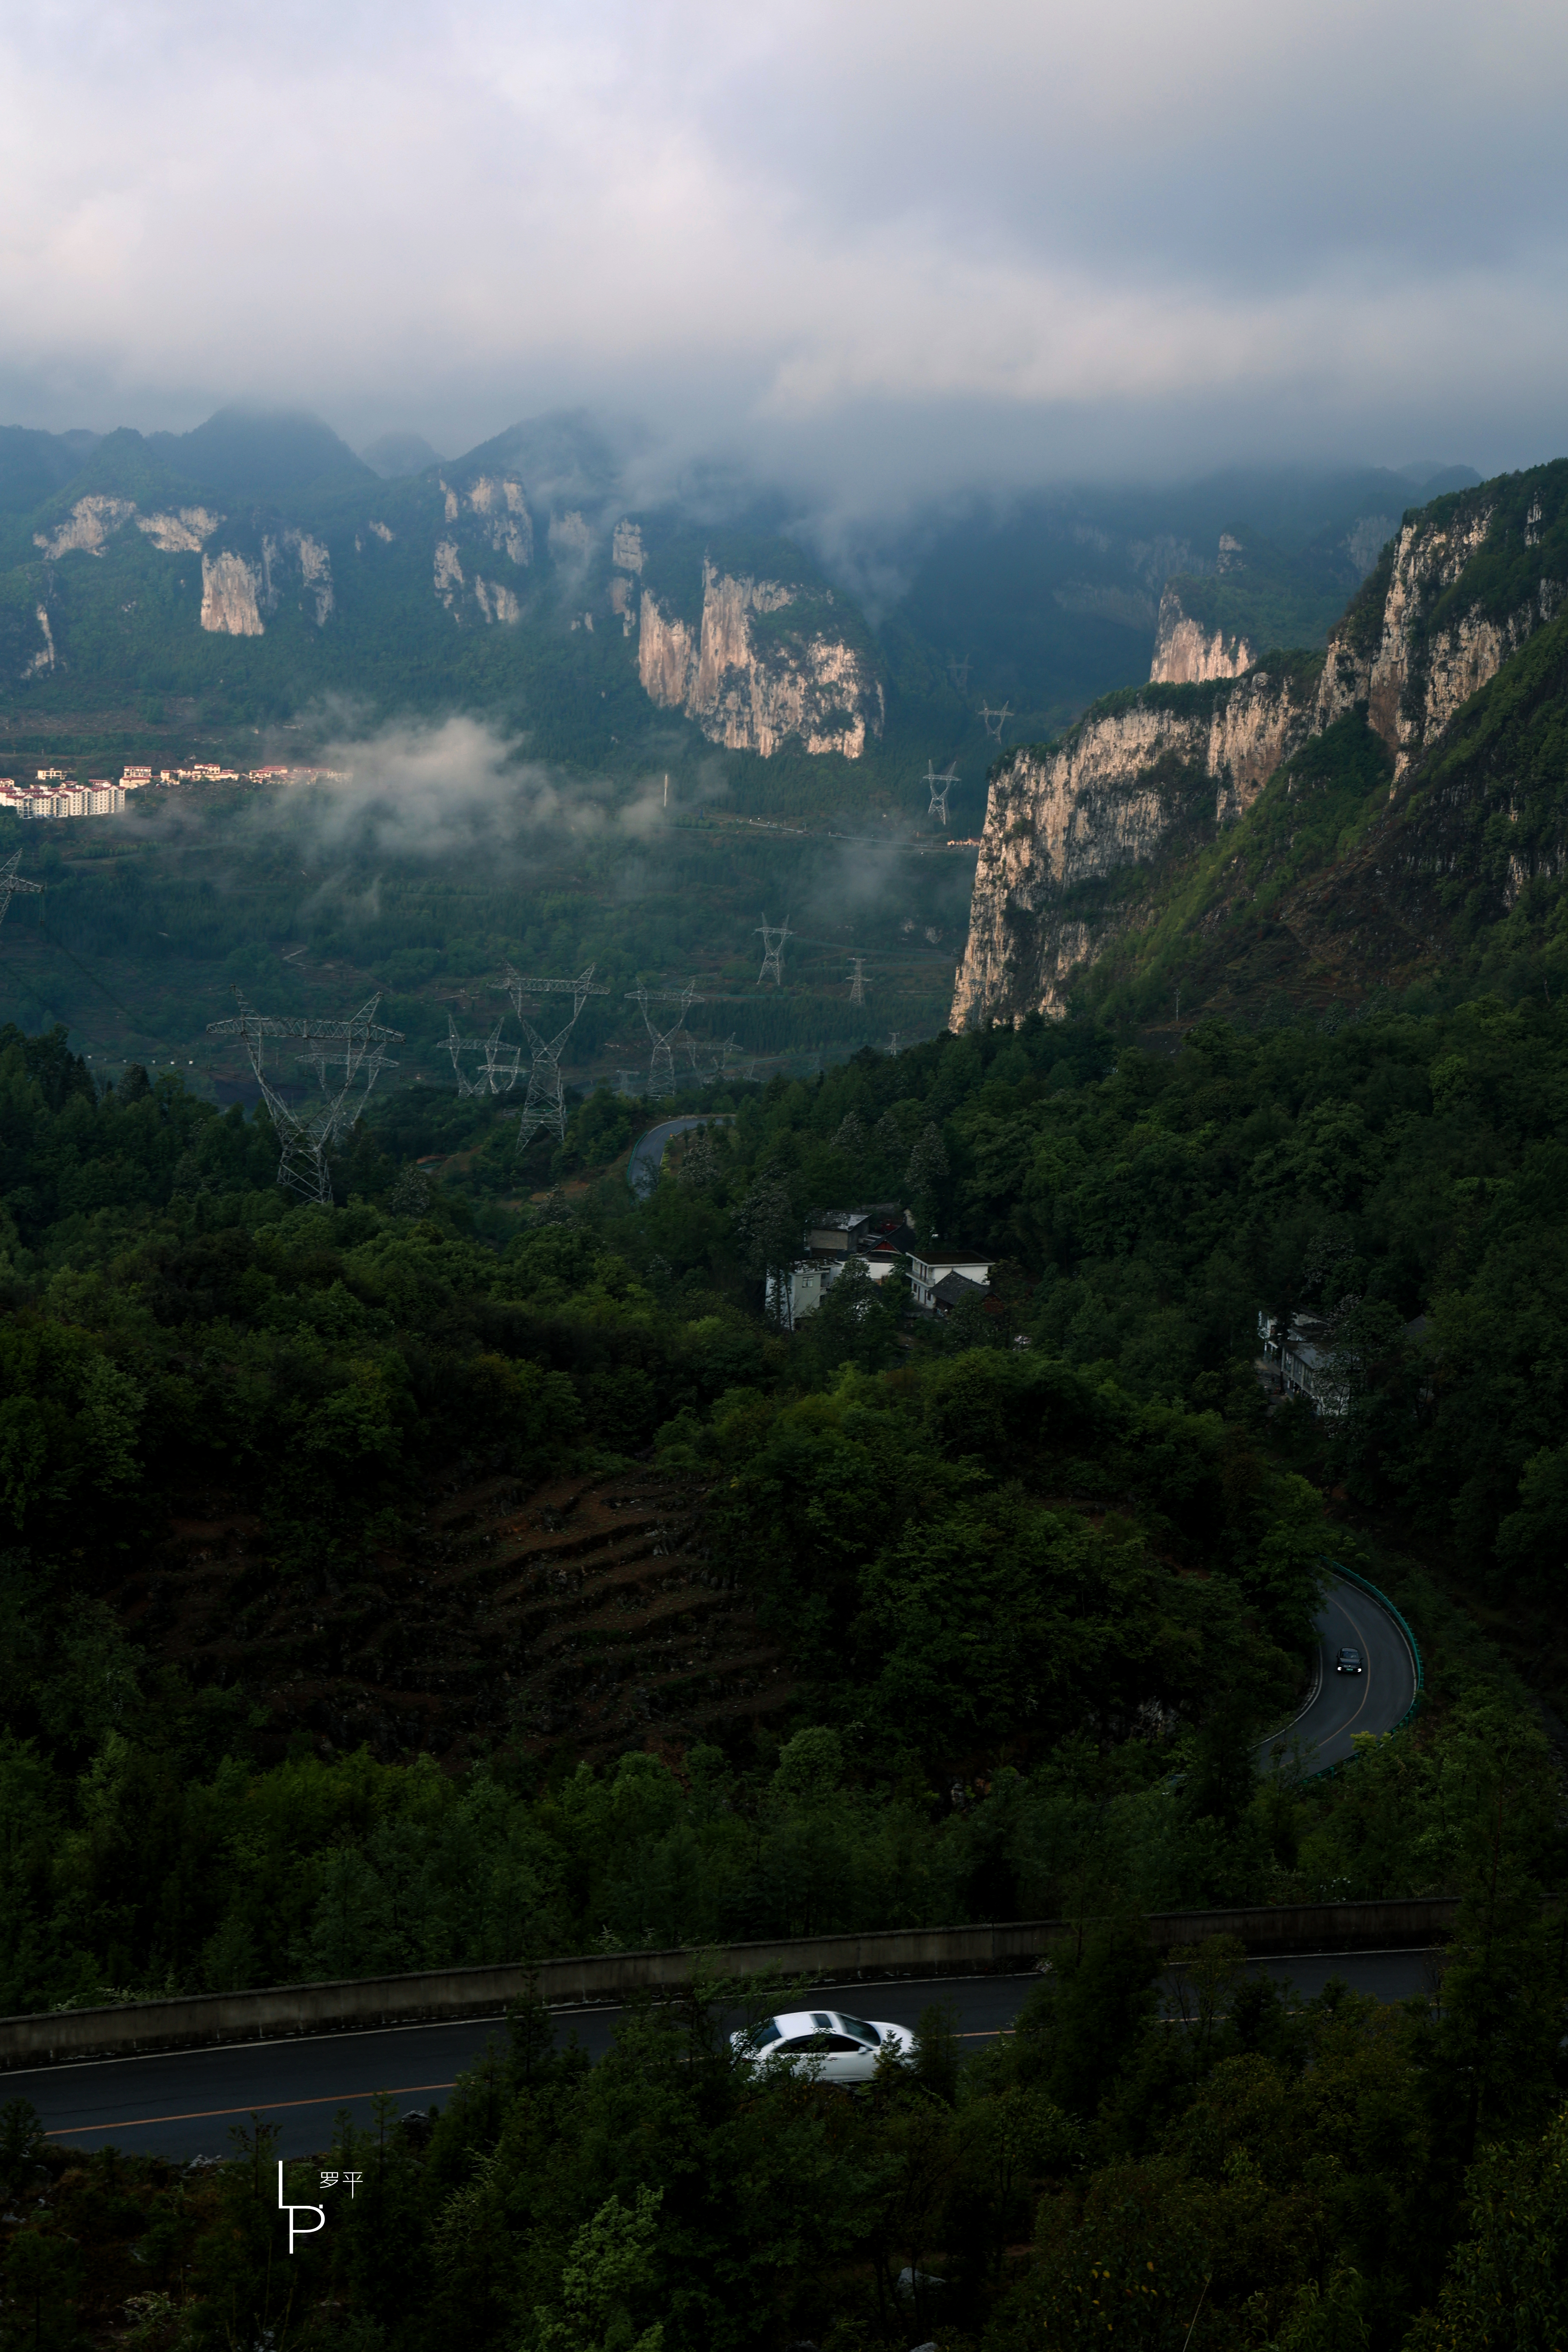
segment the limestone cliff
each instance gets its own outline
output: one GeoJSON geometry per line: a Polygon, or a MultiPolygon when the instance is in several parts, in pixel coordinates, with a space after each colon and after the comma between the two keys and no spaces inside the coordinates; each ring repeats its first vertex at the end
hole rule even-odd
{"type": "MultiPolygon", "coordinates": [[[[439,479],[444,530],[434,547],[432,578],[435,596],[459,625],[475,616],[486,624],[514,624],[523,615],[523,604],[513,585],[494,577],[497,569],[525,572],[532,565],[535,552],[534,525],[522,482],[515,474],[483,471],[458,487],[439,479]]],[[[374,523],[370,527],[389,541],[393,534],[374,523]]]]}
{"type": "Polygon", "coordinates": [[[1208,628],[1184,611],[1178,587],[1167,582],[1161,600],[1149,682],[1158,684],[1189,684],[1237,677],[1255,665],[1259,654],[1244,635],[1228,633],[1221,627],[1208,628]]]}
{"type": "Polygon", "coordinates": [[[262,570],[234,552],[221,552],[214,556],[203,555],[203,589],[200,620],[203,630],[239,636],[260,636],[265,631],[258,606],[258,595],[263,584],[262,570]]]}
{"type": "Polygon", "coordinates": [[[776,582],[727,574],[704,562],[701,618],[694,624],[668,614],[646,586],[641,595],[638,664],[642,688],[659,707],[684,709],[711,741],[768,757],[793,737],[811,754],[833,752],[858,759],[868,734],[880,736],[884,716],[883,694],[864,655],[826,625],[815,596],[776,582]],[[796,626],[784,623],[759,632],[755,622],[806,605],[796,626]]]}
{"type": "Polygon", "coordinates": [[[226,517],[202,507],[186,507],[174,513],[137,514],[134,518],[136,528],[162,551],[171,553],[192,553],[199,551],[206,540],[218,529],[226,517]]]}
{"type": "MultiPolygon", "coordinates": [[[[321,627],[336,609],[331,555],[323,540],[285,522],[261,531],[258,541],[247,531],[241,535],[256,555],[227,548],[207,552],[207,544],[226,520],[223,513],[198,504],[143,512],[129,499],[91,494],[75,501],[68,515],[51,530],[33,533],[34,543],[50,562],[77,552],[101,558],[111,537],[131,529],[163,555],[202,554],[201,629],[209,633],[254,637],[265,633],[265,615],[275,614],[284,594],[297,584],[303,590],[301,603],[321,627]]],[[[32,667],[53,667],[56,657],[51,638],[45,659],[36,660],[32,667]]]]}
{"type": "Polygon", "coordinates": [[[76,501],[68,517],[51,533],[34,532],[33,541],[47,560],[57,560],[68,552],[79,551],[101,556],[106,540],[137,512],[133,501],[105,496],[87,496],[76,501]]]}
{"type": "Polygon", "coordinates": [[[291,587],[296,568],[318,627],[323,625],[335,609],[329,549],[310,534],[287,527],[279,534],[263,536],[261,551],[262,590],[261,600],[269,614],[276,612],[285,593],[291,587]]]}
{"type": "Polygon", "coordinates": [[[969,936],[950,1018],[952,1028],[1040,1012],[1060,1014],[1074,973],[1141,919],[1137,871],[1241,816],[1274,772],[1305,741],[1359,704],[1395,756],[1395,780],[1510,655],[1558,610],[1568,577],[1568,464],[1447,497],[1409,518],[1332,635],[1327,653],[1178,684],[1157,682],[1098,704],[1058,742],[1014,751],[994,772],[972,905],[969,936]]]}
{"type": "Polygon", "coordinates": [[[468,488],[466,501],[471,512],[480,519],[494,551],[503,552],[520,568],[531,563],[533,550],[532,525],[521,483],[513,477],[479,476],[468,488]]]}
{"type": "Polygon", "coordinates": [[[52,629],[47,607],[41,603],[36,607],[36,615],[43,638],[43,646],[26,665],[23,674],[25,677],[55,670],[58,663],[52,629]]]}

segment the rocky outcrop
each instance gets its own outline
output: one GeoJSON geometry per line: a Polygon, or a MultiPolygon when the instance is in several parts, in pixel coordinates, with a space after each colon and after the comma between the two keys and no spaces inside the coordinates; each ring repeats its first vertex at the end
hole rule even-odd
{"type": "Polygon", "coordinates": [[[1369,708],[1372,723],[1394,750],[1396,784],[1413,761],[1468,698],[1535,630],[1555,614],[1564,592],[1562,579],[1542,575],[1527,598],[1500,616],[1459,594],[1458,610],[1434,612],[1434,607],[1451,606],[1467,568],[1489,540],[1496,509],[1487,502],[1461,513],[1451,529],[1433,530],[1418,517],[1404,524],[1396,542],[1379,640],[1370,673],[1369,708]]]}
{"type": "Polygon", "coordinates": [[[1168,582],[1162,595],[1149,681],[1158,684],[1192,684],[1238,677],[1253,666],[1259,655],[1245,636],[1205,626],[1184,611],[1177,587],[1168,582]]]}
{"type": "Polygon", "coordinates": [[[86,496],[76,502],[68,518],[51,533],[34,533],[34,543],[47,560],[56,560],[68,552],[79,551],[101,556],[107,539],[136,514],[134,502],[109,496],[86,496]]]}
{"type": "MultiPolygon", "coordinates": [[[[1498,564],[1489,580],[1468,569],[1482,550],[1517,559],[1521,538],[1517,497],[1502,500],[1482,489],[1407,519],[1390,554],[1352,605],[1323,656],[1292,656],[1282,669],[1192,674],[1195,682],[1159,682],[1092,709],[1060,742],[1016,751],[994,772],[963,956],[949,1024],[955,1029],[1036,1011],[1061,1014],[1073,974],[1141,919],[1126,869],[1145,866],[1179,834],[1197,843],[1244,814],[1269,777],[1302,743],[1359,704],[1395,755],[1394,782],[1518,646],[1560,608],[1568,563],[1536,562],[1522,593],[1499,609],[1498,564]]],[[[1522,543],[1538,546],[1543,526],[1538,499],[1522,543]]],[[[1550,497],[1563,505],[1565,484],[1552,468],[1550,497]]],[[[1179,662],[1173,625],[1168,661],[1179,662]]],[[[1216,658],[1198,644],[1194,659],[1216,658]]]]}
{"type": "Polygon", "coordinates": [[[452,611],[464,583],[464,574],[456,543],[448,539],[438,543],[435,551],[433,572],[435,592],[448,611],[452,611]]]}
{"type": "Polygon", "coordinates": [[[1344,689],[1327,671],[1279,677],[1257,669],[1242,677],[1127,697],[1119,709],[1086,719],[1060,744],[1015,752],[993,779],[972,904],[968,945],[957,978],[951,1026],[1039,1010],[1054,1016],[1066,1011],[1065,983],[1127,920],[1124,908],[1082,906],[1083,887],[1149,861],[1176,828],[1211,830],[1244,813],[1270,774],[1322,723],[1322,712],[1344,689]]]}
{"type": "Polygon", "coordinates": [[[134,519],[137,530],[143,533],[162,551],[171,553],[198,553],[205,541],[226,519],[222,515],[200,507],[183,508],[176,513],[137,514],[134,519]]]}
{"type": "Polygon", "coordinates": [[[238,636],[260,636],[265,630],[258,603],[263,582],[261,568],[234,552],[221,552],[214,556],[203,555],[203,593],[199,625],[205,631],[238,636]]]}
{"type": "Polygon", "coordinates": [[[290,583],[289,572],[296,564],[318,627],[323,625],[335,609],[330,553],[325,545],[310,534],[289,528],[276,537],[265,535],[262,541],[262,601],[268,614],[274,613],[290,583]]]}
{"type": "Polygon", "coordinates": [[[479,519],[493,551],[506,554],[519,568],[531,565],[533,552],[532,525],[521,483],[513,477],[479,476],[466,492],[466,502],[470,511],[479,519]]]}
{"type": "MultiPolygon", "coordinates": [[[[434,550],[432,578],[435,596],[459,625],[475,615],[487,625],[517,623],[523,615],[523,604],[515,587],[495,578],[495,557],[520,572],[531,566],[535,552],[534,526],[521,480],[509,473],[481,473],[461,488],[440,481],[447,529],[434,550]]],[[[394,534],[377,525],[370,526],[389,541],[394,534]]]]}
{"type": "Polygon", "coordinates": [[[488,623],[515,624],[521,618],[521,606],[515,592],[501,583],[486,582],[482,576],[476,575],[474,585],[475,597],[481,614],[488,623]]]}
{"type": "Polygon", "coordinates": [[[861,653],[804,614],[805,626],[757,633],[754,619],[783,613],[801,600],[801,591],[778,583],[721,573],[704,562],[702,617],[696,625],[666,614],[649,590],[641,594],[638,677],[651,699],[663,708],[682,708],[711,741],[769,757],[788,739],[797,739],[810,754],[833,752],[858,759],[868,734],[880,735],[884,718],[883,694],[861,653]]]}
{"type": "Polygon", "coordinates": [[[26,665],[23,673],[24,677],[52,671],[58,666],[57,653],[48,614],[45,604],[39,604],[36,609],[36,615],[44,640],[42,648],[26,665]]]}
{"type": "Polygon", "coordinates": [[[68,518],[51,533],[34,533],[34,543],[49,561],[75,551],[101,555],[109,539],[131,522],[163,553],[196,553],[226,518],[202,507],[183,508],[176,512],[140,513],[133,500],[95,494],[77,500],[68,518]]]}

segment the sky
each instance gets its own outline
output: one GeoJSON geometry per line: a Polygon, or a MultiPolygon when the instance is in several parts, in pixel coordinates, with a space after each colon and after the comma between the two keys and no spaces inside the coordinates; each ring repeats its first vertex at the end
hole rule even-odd
{"type": "Polygon", "coordinates": [[[1233,0],[602,0],[594,8],[519,0],[9,0],[0,33],[0,419],[48,426],[188,426],[229,400],[312,406],[358,447],[388,430],[416,431],[451,455],[542,409],[584,404],[640,427],[665,462],[714,455],[876,506],[1003,481],[1159,473],[1252,459],[1469,462],[1485,473],[1560,454],[1568,359],[1568,13],[1545,0],[1326,0],[1310,12],[1233,0]]]}

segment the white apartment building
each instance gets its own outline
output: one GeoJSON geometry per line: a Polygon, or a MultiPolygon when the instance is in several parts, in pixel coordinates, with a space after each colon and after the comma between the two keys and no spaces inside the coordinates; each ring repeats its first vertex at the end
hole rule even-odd
{"type": "Polygon", "coordinates": [[[123,787],[101,778],[81,785],[69,781],[19,784],[13,779],[0,777],[0,811],[8,810],[20,817],[35,819],[62,818],[121,813],[126,803],[123,787]]]}

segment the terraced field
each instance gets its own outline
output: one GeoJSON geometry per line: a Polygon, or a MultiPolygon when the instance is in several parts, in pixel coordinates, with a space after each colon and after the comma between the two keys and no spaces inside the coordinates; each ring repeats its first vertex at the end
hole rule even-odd
{"type": "Polygon", "coordinates": [[[502,1743],[600,1759],[636,1745],[675,1750],[724,1724],[754,1719],[782,1708],[792,1690],[781,1649],[764,1636],[739,1582],[711,1559],[703,1539],[700,1499],[668,1479],[643,1470],[569,1479],[530,1491],[498,1476],[433,1496],[405,1549],[382,1554],[360,1581],[318,1591],[270,1570],[261,1522],[220,1506],[177,1520],[153,1567],[132,1577],[113,1598],[121,1621],[153,1659],[179,1664],[198,1682],[240,1685],[272,1718],[261,1746],[281,1752],[290,1733],[306,1731],[323,1753],[365,1746],[387,1759],[424,1748],[453,1764],[502,1743]]]}

